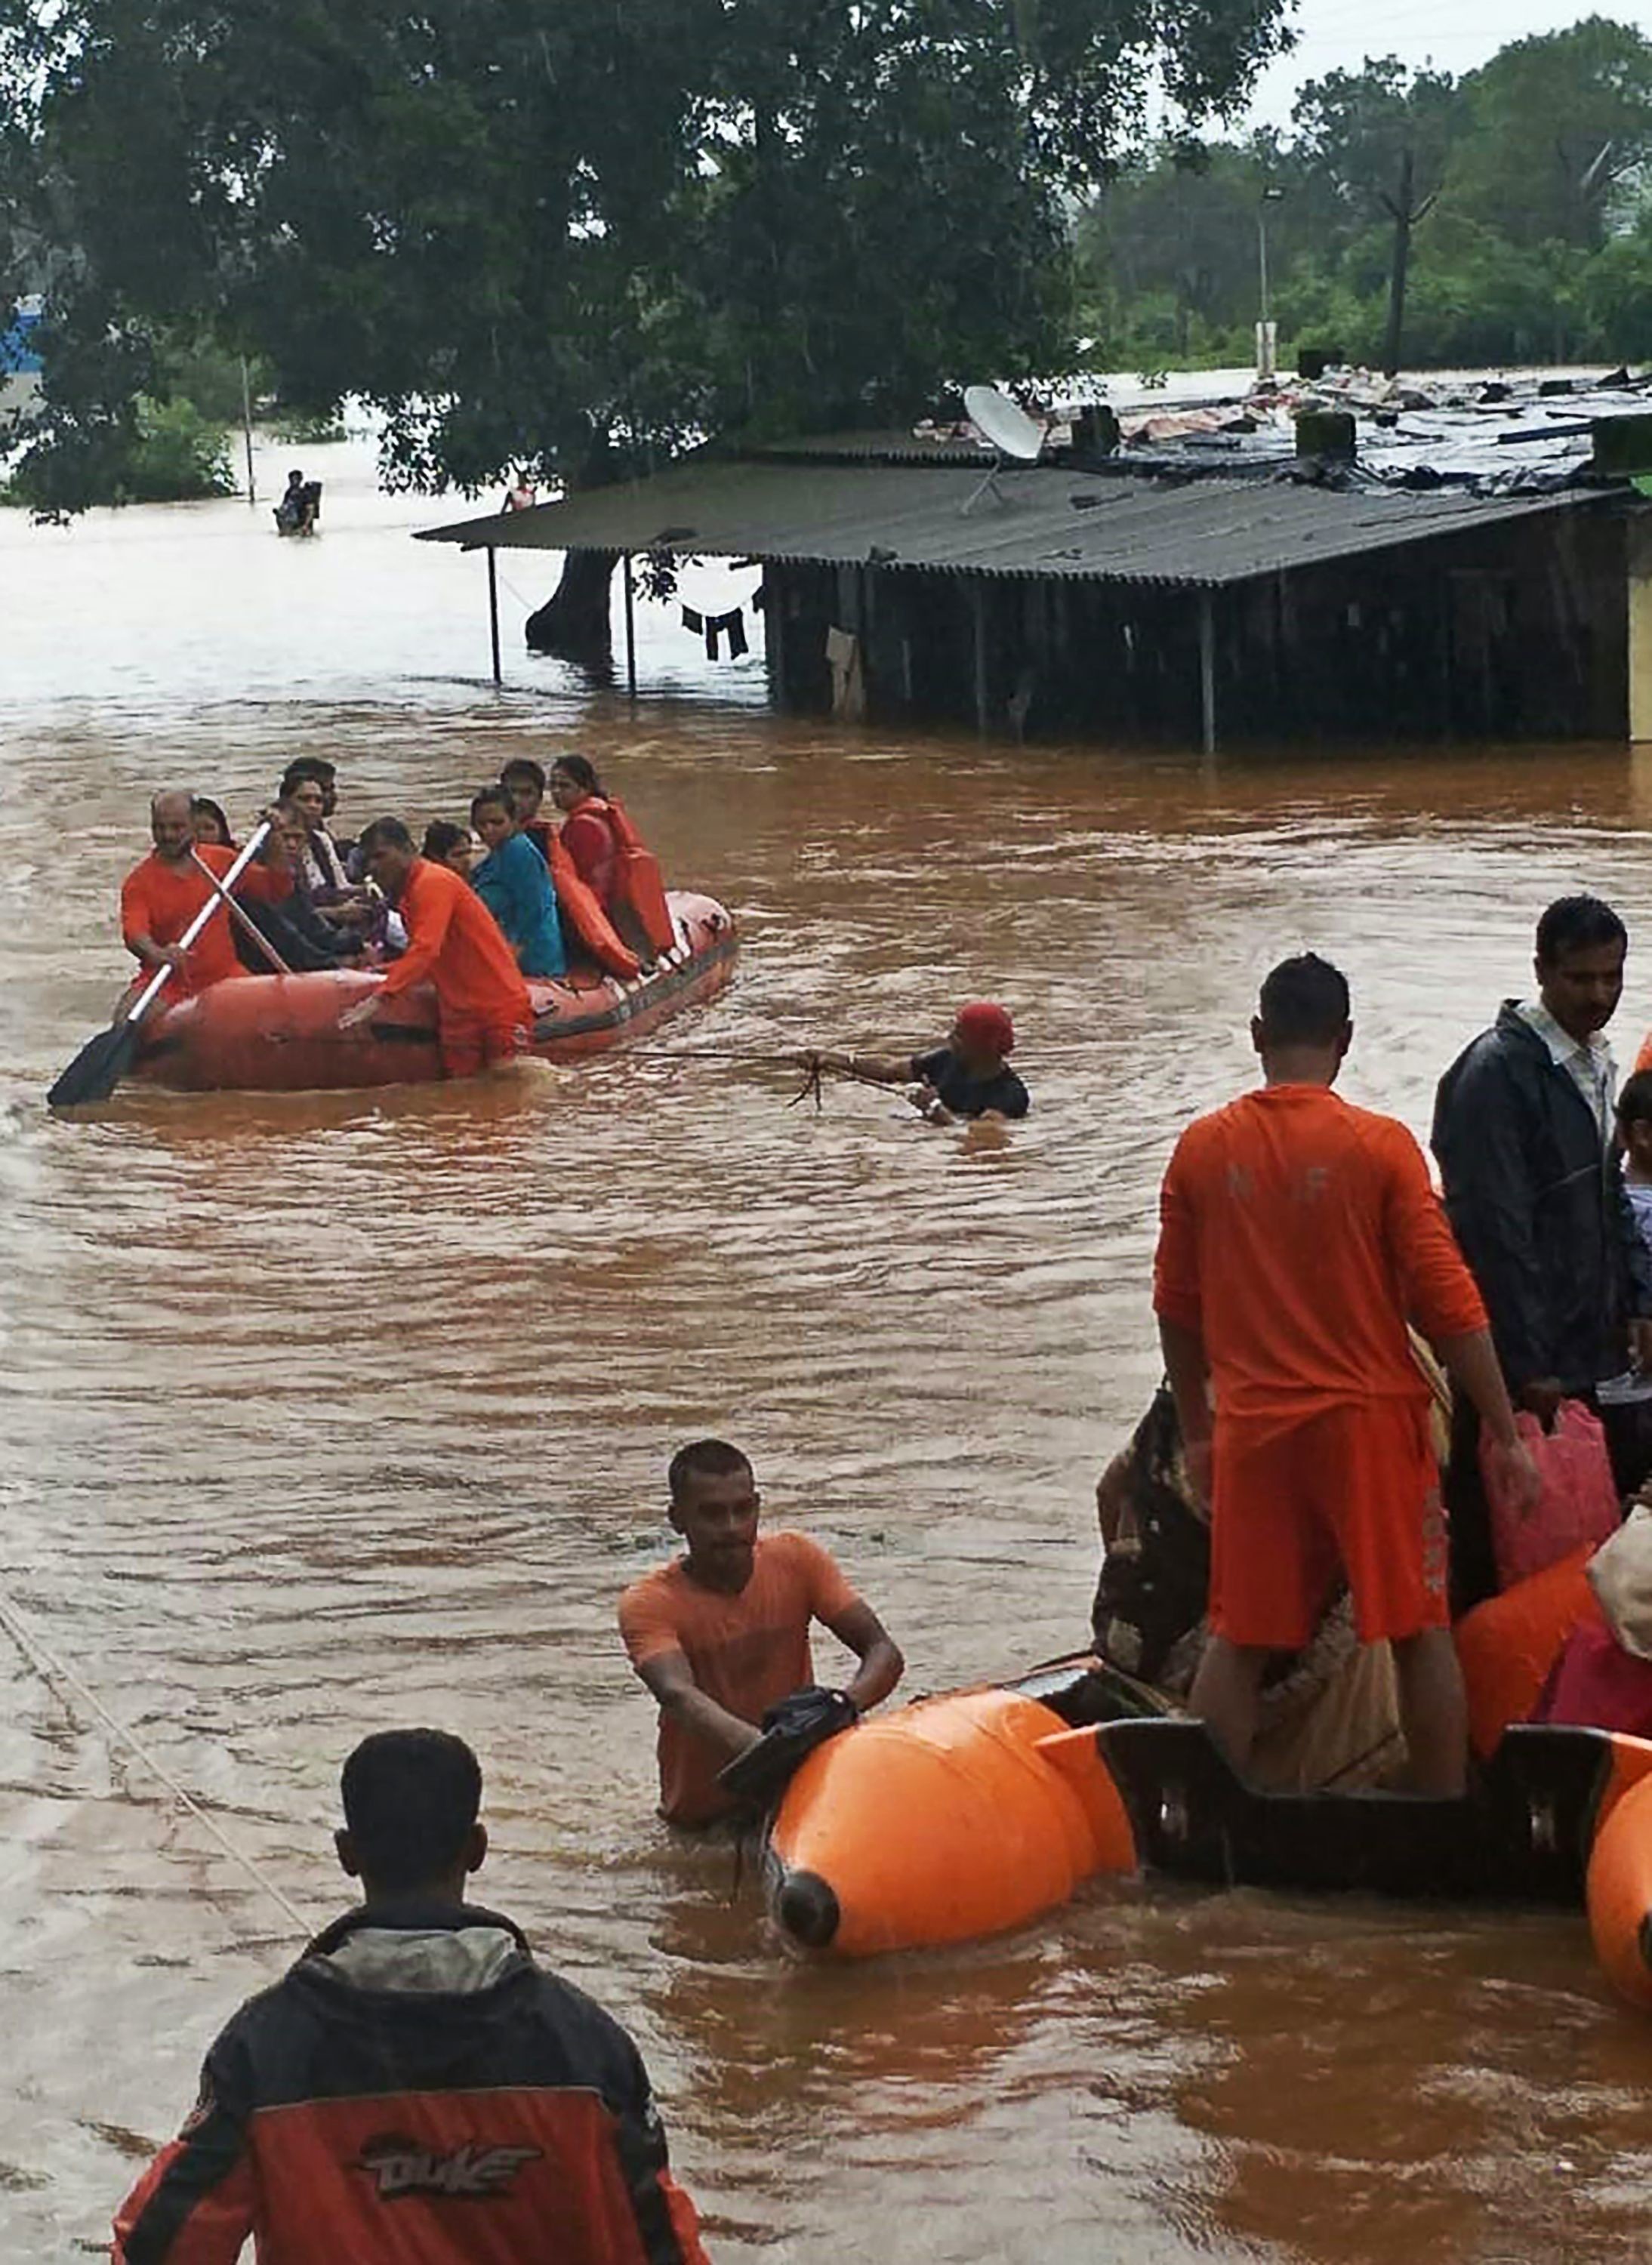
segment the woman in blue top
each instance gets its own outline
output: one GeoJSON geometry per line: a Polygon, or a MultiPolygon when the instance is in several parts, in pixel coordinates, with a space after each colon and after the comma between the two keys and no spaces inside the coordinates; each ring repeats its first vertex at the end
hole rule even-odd
{"type": "Polygon", "coordinates": [[[519,831],[506,790],[492,786],[477,794],[471,805],[471,822],[487,850],[471,875],[472,884],[494,916],[513,950],[522,973],[533,977],[556,977],[565,973],[566,959],[555,892],[547,865],[529,840],[519,831]]]}

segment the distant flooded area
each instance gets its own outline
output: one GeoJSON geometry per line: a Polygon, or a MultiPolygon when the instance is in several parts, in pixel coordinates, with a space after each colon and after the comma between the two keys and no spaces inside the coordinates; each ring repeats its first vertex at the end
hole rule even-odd
{"type": "MultiPolygon", "coordinates": [[[[1536,912],[1571,886],[1615,901],[1632,931],[1619,1062],[1652,1027],[1652,765],[1617,747],[1254,754],[1241,760],[855,730],[770,715],[761,651],[712,662],[674,608],[643,608],[637,704],[520,647],[557,561],[503,554],[506,686],[490,682],[484,564],[410,535],[484,506],[376,493],[370,445],[262,452],[261,499],[94,513],[64,531],[0,512],[0,1597],[317,1925],[350,1900],[330,1848],[341,1759],[367,1730],[427,1722],[464,1735],[482,1757],[493,1849],[477,1890],[637,2036],[718,2265],[884,2257],[901,2265],[1637,2265],[1648,2254],[1649,2030],[1608,1995],[1581,1918],[1102,1883],[1024,1932],[955,1951],[811,1967],[782,1951],[730,1849],[673,1842],[654,1816],[653,1715],[614,1627],[621,1588],[666,1555],[665,1464],[687,1438],[725,1434],[752,1454],[768,1517],[826,1542],[906,1652],[906,1696],[1009,1674],[1085,1642],[1098,1555],[1093,1482],[1158,1380],[1149,1285],[1159,1177],[1180,1126],[1250,1078],[1247,1021],[1265,969],[1310,945],[1347,971],[1357,1027],[1343,1090],[1425,1131],[1439,1072],[1528,976],[1536,912]],[[746,942],[732,990],[633,1052],[465,1087],[302,1096],[121,1095],[87,1121],[53,1121],[41,1096],[125,982],[115,899],[162,784],[214,795],[244,824],[300,753],[338,762],[341,824],[458,814],[506,757],[581,749],[624,797],[673,882],[705,888],[739,914],[746,942]],[[817,1113],[783,1057],[811,1044],[899,1051],[939,1041],[959,1000],[984,994],[1012,1008],[1033,1114],[995,1137],[926,1129],[893,1094],[828,1080],[817,1113]],[[267,510],[291,462],[325,482],[319,539],[278,543],[267,510]]],[[[0,1628],[0,1949],[9,2045],[0,2079],[0,2254],[28,2261],[97,2254],[138,2161],[178,2127],[217,2027],[297,1948],[279,1905],[0,1628]]]]}

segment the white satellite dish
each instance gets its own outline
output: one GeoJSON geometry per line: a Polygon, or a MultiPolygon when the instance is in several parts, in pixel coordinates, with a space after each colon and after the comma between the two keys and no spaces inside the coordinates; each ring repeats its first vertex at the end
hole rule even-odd
{"type": "Polygon", "coordinates": [[[997,484],[999,474],[1015,464],[1032,464],[1041,455],[1046,428],[1009,396],[993,386],[976,384],[964,389],[965,411],[993,451],[994,463],[960,508],[966,514],[989,489],[1001,503],[1006,499],[997,484]]]}

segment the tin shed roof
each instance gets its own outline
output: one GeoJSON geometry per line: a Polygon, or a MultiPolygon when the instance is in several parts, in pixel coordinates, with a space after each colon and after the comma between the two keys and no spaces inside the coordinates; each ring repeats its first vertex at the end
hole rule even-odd
{"type": "Polygon", "coordinates": [[[479,548],[619,550],[836,564],[877,564],[880,567],[1204,587],[1239,584],[1269,573],[1459,533],[1590,499],[1577,489],[1483,495],[1452,487],[1420,492],[1369,485],[1343,489],[1285,479],[1200,477],[1181,482],[1042,466],[1008,470],[965,511],[982,475],[980,468],[701,460],[642,480],[583,492],[559,502],[420,531],[420,539],[479,548]]]}

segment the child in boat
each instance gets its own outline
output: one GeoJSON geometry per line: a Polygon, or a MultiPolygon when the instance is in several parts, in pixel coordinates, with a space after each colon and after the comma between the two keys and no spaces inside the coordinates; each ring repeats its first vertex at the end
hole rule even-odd
{"type": "Polygon", "coordinates": [[[673,1824],[702,1828],[729,1814],[736,1804],[717,1781],[717,1771],[756,1743],[765,1711],[814,1681],[809,1629],[817,1620],[858,1657],[859,1670],[841,1694],[851,1720],[892,1691],[904,1669],[902,1654],[825,1549],[798,1533],[757,1533],[761,1503],[751,1464],[741,1450],[717,1439],[702,1439],[678,1451],[669,1468],[670,1523],[687,1542],[686,1554],[628,1587],[619,1604],[619,1627],[632,1665],[659,1704],[659,1759],[662,1815],[673,1824]]]}
{"type": "Polygon", "coordinates": [[[809,1070],[831,1069],[864,1081],[909,1087],[909,1097],[928,1122],[946,1125],[962,1118],[994,1120],[1025,1118],[1030,1106],[1027,1088],[1006,1061],[1015,1042],[1009,1013],[993,1001],[971,1001],[959,1009],[944,1045],[921,1053],[888,1057],[856,1053],[809,1052],[798,1057],[800,1066],[809,1070]]]}

